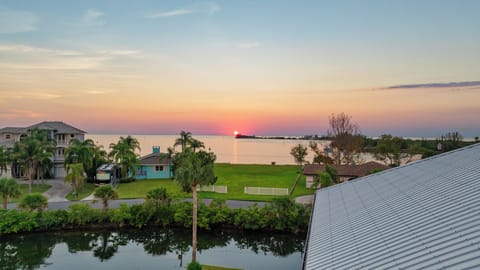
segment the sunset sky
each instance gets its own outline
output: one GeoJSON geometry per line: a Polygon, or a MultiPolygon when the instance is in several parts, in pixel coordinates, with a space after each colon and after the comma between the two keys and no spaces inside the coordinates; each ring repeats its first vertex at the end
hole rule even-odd
{"type": "Polygon", "coordinates": [[[480,136],[480,1],[471,0],[325,1],[130,1],[111,0],[99,1],[0,1],[0,126],[24,126],[46,120],[58,120],[66,122],[92,133],[173,134],[185,129],[196,134],[232,134],[235,129],[244,134],[281,135],[326,134],[329,114],[344,112],[352,116],[364,134],[374,136],[386,133],[404,136],[438,136],[449,131],[459,131],[466,137],[480,136]]]}

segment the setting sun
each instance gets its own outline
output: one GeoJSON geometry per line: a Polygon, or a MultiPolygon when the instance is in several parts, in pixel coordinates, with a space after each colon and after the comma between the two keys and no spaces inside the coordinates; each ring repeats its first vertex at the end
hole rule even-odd
{"type": "Polygon", "coordinates": [[[236,129],[233,133],[235,136],[239,134],[239,133],[236,129]]]}

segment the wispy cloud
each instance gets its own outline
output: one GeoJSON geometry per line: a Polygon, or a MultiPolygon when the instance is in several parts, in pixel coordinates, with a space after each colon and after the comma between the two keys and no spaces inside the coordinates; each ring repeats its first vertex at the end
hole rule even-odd
{"type": "Polygon", "coordinates": [[[162,11],[152,14],[145,16],[147,18],[153,19],[170,17],[179,16],[197,13],[204,13],[210,15],[214,14],[220,10],[220,8],[217,4],[212,2],[207,2],[209,3],[198,3],[186,8],[181,8],[170,10],[162,11]]]}
{"type": "Polygon", "coordinates": [[[88,70],[97,69],[106,65],[109,61],[117,59],[127,59],[142,57],[142,51],[136,50],[118,50],[114,49],[110,50],[88,51],[70,50],[59,50],[47,48],[37,47],[22,44],[6,45],[0,44],[0,56],[3,54],[8,57],[11,61],[5,60],[0,63],[0,69],[34,69],[57,70],[65,69],[66,70],[88,70]],[[18,58],[11,58],[16,55],[23,56],[18,58]]]}
{"type": "Polygon", "coordinates": [[[16,119],[16,120],[20,119],[31,118],[38,118],[45,117],[45,115],[46,114],[37,112],[30,110],[10,109],[4,109],[0,110],[0,119],[5,120],[11,120],[16,119]]]}
{"type": "Polygon", "coordinates": [[[106,15],[104,13],[95,9],[90,9],[86,11],[83,17],[83,20],[84,24],[89,25],[101,25],[105,24],[104,20],[101,19],[106,15]]]}
{"type": "Polygon", "coordinates": [[[189,14],[194,12],[192,10],[184,9],[177,9],[175,10],[165,11],[156,13],[151,15],[148,15],[145,17],[150,18],[155,18],[170,17],[184,15],[189,14]]]}
{"type": "Polygon", "coordinates": [[[395,85],[387,87],[386,89],[406,89],[427,88],[444,88],[465,87],[473,87],[480,86],[480,81],[467,81],[465,82],[458,82],[438,83],[417,84],[411,84],[395,85]]]}
{"type": "Polygon", "coordinates": [[[251,41],[249,42],[245,42],[237,43],[236,46],[237,48],[242,49],[251,49],[256,48],[261,46],[261,43],[255,41],[251,41]]]}
{"type": "Polygon", "coordinates": [[[29,12],[11,10],[7,9],[0,8],[0,34],[18,33],[35,31],[36,29],[37,17],[33,14],[29,12]]]}

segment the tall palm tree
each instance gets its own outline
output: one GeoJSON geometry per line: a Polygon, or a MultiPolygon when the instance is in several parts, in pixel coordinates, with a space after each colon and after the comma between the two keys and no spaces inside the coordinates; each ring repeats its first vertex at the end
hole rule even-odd
{"type": "Polygon", "coordinates": [[[174,146],[176,146],[180,145],[181,147],[181,152],[183,153],[192,140],[192,136],[191,132],[181,131],[180,133],[180,137],[175,140],[174,146]]]}
{"type": "Polygon", "coordinates": [[[69,144],[65,151],[65,157],[64,161],[65,165],[73,163],[82,163],[84,167],[84,170],[86,170],[92,166],[93,158],[93,154],[95,145],[92,139],[88,139],[82,142],[77,139],[72,139],[69,144]]]}
{"type": "Polygon", "coordinates": [[[115,162],[121,165],[122,170],[122,176],[125,177],[127,176],[129,171],[131,171],[133,176],[135,175],[136,168],[139,162],[138,156],[135,152],[136,150],[140,150],[140,145],[137,139],[130,136],[125,138],[121,136],[117,144],[110,144],[111,151],[108,156],[112,158],[116,161],[115,162]]]}
{"type": "Polygon", "coordinates": [[[190,142],[190,146],[193,150],[194,152],[198,149],[205,148],[205,147],[204,143],[196,139],[192,138],[191,138],[190,142]]]}
{"type": "Polygon", "coordinates": [[[202,150],[196,153],[187,147],[184,152],[177,154],[175,158],[178,160],[178,166],[175,172],[175,179],[182,187],[186,191],[192,191],[193,197],[192,228],[192,262],[196,262],[197,236],[197,212],[198,206],[197,189],[198,185],[209,185],[216,182],[216,178],[214,174],[213,165],[216,158],[214,154],[210,152],[206,152],[202,150]]]}
{"type": "Polygon", "coordinates": [[[52,157],[55,150],[55,141],[48,137],[47,131],[43,130],[33,129],[28,136],[24,137],[17,143],[18,147],[13,148],[19,152],[15,155],[18,159],[19,163],[24,167],[27,172],[28,177],[30,181],[29,184],[29,191],[31,194],[31,189],[35,175],[37,171],[38,164],[42,162],[44,159],[52,157]]]}
{"type": "Polygon", "coordinates": [[[0,178],[0,194],[2,198],[2,205],[4,209],[7,209],[7,203],[10,197],[11,198],[18,198],[21,194],[20,188],[18,184],[15,179],[9,178],[0,178]]]}
{"type": "Polygon", "coordinates": [[[71,163],[66,165],[67,173],[67,174],[65,178],[65,182],[70,182],[72,186],[72,192],[75,197],[79,196],[78,195],[78,191],[83,185],[85,177],[83,164],[81,163],[71,163]]]}

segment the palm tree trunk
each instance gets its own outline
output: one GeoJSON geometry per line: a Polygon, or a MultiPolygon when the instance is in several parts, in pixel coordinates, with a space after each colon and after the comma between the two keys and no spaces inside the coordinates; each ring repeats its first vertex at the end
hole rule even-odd
{"type": "Polygon", "coordinates": [[[7,209],[7,203],[8,197],[3,197],[2,205],[4,209],[7,209]]]}
{"type": "Polygon", "coordinates": [[[196,262],[197,241],[197,210],[198,206],[197,191],[197,184],[193,185],[192,186],[193,200],[193,204],[192,223],[192,262],[196,262]]]}

